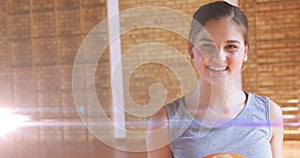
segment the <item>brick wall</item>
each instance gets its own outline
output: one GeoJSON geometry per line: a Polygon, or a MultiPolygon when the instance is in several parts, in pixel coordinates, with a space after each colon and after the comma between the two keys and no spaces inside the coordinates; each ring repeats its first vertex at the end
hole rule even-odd
{"type": "MultiPolygon", "coordinates": [[[[22,129],[21,133],[16,134],[15,141],[40,142],[59,142],[78,141],[82,142],[86,141],[89,135],[86,129],[83,127],[76,111],[72,95],[72,72],[75,56],[82,41],[86,34],[97,24],[106,17],[106,2],[102,0],[45,0],[41,1],[37,0],[5,0],[0,5],[1,9],[0,13],[1,31],[0,43],[1,47],[1,64],[0,83],[1,87],[0,94],[0,106],[13,109],[22,114],[26,114],[31,116],[32,121],[41,123],[39,125],[22,129]],[[80,126],[62,126],[63,123],[76,123],[80,126]],[[50,126],[52,121],[55,126],[50,126]]],[[[108,58],[107,55],[102,58],[108,58]]]]}
{"type": "Polygon", "coordinates": [[[250,56],[246,66],[247,67],[243,73],[243,84],[245,89],[259,94],[268,96],[280,105],[283,109],[286,124],[285,139],[299,139],[299,125],[293,124],[299,121],[300,112],[299,109],[289,110],[283,107],[299,107],[300,94],[299,90],[300,86],[299,77],[300,64],[299,60],[300,46],[299,42],[300,26],[300,5],[299,1],[292,0],[280,1],[269,0],[249,1],[243,1],[239,1],[240,6],[245,12],[248,15],[250,23],[250,56]]]}
{"type": "MultiPolygon", "coordinates": [[[[80,122],[72,97],[72,69],[76,53],[83,39],[92,28],[106,17],[106,0],[5,0],[0,5],[0,70],[0,107],[18,108],[22,113],[31,115],[34,121],[47,121],[51,120],[55,122],[76,123],[80,122]]],[[[240,0],[239,5],[249,18],[250,55],[243,72],[243,85],[246,91],[269,96],[283,107],[299,107],[300,94],[299,69],[299,45],[300,3],[296,0],[240,0]]],[[[150,102],[149,91],[149,86],[154,83],[159,82],[165,86],[167,94],[166,103],[182,95],[180,88],[180,81],[172,70],[163,64],[155,63],[145,63],[134,70],[130,75],[129,82],[125,84],[135,102],[141,105],[145,105],[150,102]]],[[[68,126],[42,126],[44,127],[25,128],[14,137],[16,142],[26,141],[41,142],[49,141],[56,142],[82,142],[96,140],[83,126],[72,127],[68,126]]],[[[157,28],[138,28],[125,33],[121,37],[123,56],[135,47],[148,42],[156,42],[166,44],[183,55],[188,56],[186,40],[180,35],[170,31],[157,28]]],[[[161,6],[178,10],[190,16],[201,5],[211,0],[200,1],[194,0],[185,1],[179,0],[172,1],[158,0],[154,1],[142,0],[120,0],[120,11],[137,7],[150,6],[161,6]]],[[[98,98],[108,110],[107,115],[111,117],[111,103],[109,55],[106,49],[104,54],[101,58],[97,67],[95,83],[98,98]]],[[[287,127],[287,138],[295,138],[300,139],[299,126],[295,127],[287,127]]],[[[295,122],[296,119],[288,115],[299,115],[299,111],[283,111],[289,118],[288,122],[295,122]]],[[[159,51],[154,48],[142,52],[159,57],[159,51]]],[[[137,53],[136,58],[123,62],[124,68],[129,64],[134,64],[139,59],[137,53]]],[[[128,115],[125,118],[130,121],[146,121],[128,115]]],[[[143,22],[144,17],[130,20],[143,22]]],[[[128,129],[142,131],[146,129],[137,129],[129,126],[128,129]]],[[[173,62],[179,62],[176,57],[173,62]]],[[[166,58],[162,61],[169,62],[166,58]]]]}

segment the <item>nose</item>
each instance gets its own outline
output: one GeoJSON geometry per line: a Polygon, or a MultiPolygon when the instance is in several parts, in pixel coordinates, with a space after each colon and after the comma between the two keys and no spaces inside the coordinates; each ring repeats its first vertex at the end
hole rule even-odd
{"type": "Polygon", "coordinates": [[[215,54],[215,58],[219,60],[224,61],[226,60],[226,53],[224,49],[220,49],[220,47],[215,54]]]}

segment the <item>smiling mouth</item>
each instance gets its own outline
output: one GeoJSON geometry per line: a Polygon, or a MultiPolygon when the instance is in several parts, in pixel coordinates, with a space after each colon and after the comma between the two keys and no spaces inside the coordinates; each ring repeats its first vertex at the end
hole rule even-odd
{"type": "Polygon", "coordinates": [[[228,70],[228,66],[212,66],[208,65],[207,68],[212,71],[219,72],[225,71],[228,70]]]}

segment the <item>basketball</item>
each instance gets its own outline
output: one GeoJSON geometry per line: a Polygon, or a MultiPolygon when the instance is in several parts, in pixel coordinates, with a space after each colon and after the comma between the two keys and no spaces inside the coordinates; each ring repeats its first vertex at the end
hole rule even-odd
{"type": "Polygon", "coordinates": [[[222,153],[218,153],[209,155],[204,157],[205,158],[246,158],[246,157],[236,154],[232,153],[224,152],[222,153]]]}

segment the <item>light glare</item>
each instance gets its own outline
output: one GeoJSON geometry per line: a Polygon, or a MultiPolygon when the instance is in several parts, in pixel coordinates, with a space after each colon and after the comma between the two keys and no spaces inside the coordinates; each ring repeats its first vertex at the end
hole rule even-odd
{"type": "Polygon", "coordinates": [[[3,137],[7,134],[13,131],[17,128],[21,126],[22,126],[22,122],[27,121],[29,120],[28,116],[27,116],[16,114],[11,113],[8,109],[0,109],[0,137],[3,137]]]}

